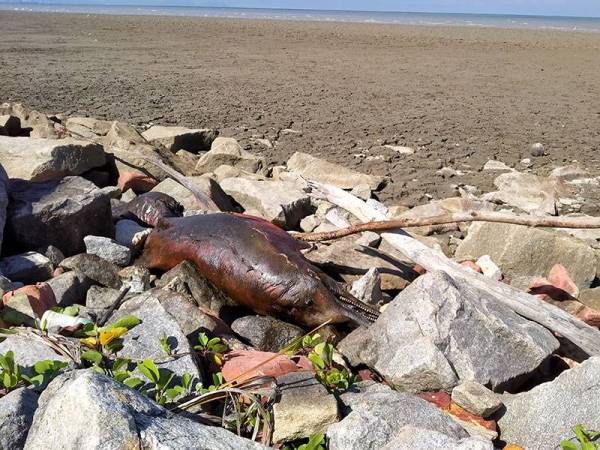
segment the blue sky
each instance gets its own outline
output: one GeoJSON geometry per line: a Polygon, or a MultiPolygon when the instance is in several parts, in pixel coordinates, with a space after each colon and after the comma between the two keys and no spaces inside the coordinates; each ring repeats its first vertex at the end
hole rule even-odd
{"type": "MultiPolygon", "coordinates": [[[[42,3],[114,4],[173,5],[217,6],[243,7],[327,9],[356,10],[423,12],[497,13],[506,14],[562,15],[596,17],[600,17],[600,0],[37,0],[42,3]]],[[[36,0],[24,0],[35,2],[36,0]]]]}

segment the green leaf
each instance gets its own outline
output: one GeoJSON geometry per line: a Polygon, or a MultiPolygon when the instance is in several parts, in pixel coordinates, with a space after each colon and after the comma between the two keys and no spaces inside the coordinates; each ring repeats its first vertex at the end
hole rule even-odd
{"type": "Polygon", "coordinates": [[[208,344],[209,340],[208,336],[204,333],[200,333],[198,337],[199,344],[204,348],[206,348],[208,344]]]}
{"type": "Polygon", "coordinates": [[[165,395],[171,400],[185,393],[187,391],[181,386],[175,386],[175,387],[168,389],[165,391],[165,395]]]}
{"type": "Polygon", "coordinates": [[[114,328],[118,328],[122,327],[126,328],[130,330],[141,323],[140,319],[134,316],[130,315],[129,315],[122,318],[115,323],[112,324],[104,328],[107,330],[114,328]]]}
{"type": "Polygon", "coordinates": [[[168,369],[159,369],[159,379],[157,383],[156,383],[158,387],[164,390],[169,387],[170,384],[176,374],[170,370],[168,369]]]}
{"type": "Polygon", "coordinates": [[[76,306],[72,305],[65,308],[64,307],[63,314],[73,317],[77,316],[79,312],[79,308],[76,306]]]}
{"type": "Polygon", "coordinates": [[[193,380],[193,375],[187,372],[183,374],[182,379],[182,385],[184,389],[189,391],[191,387],[191,384],[193,380]]]}
{"type": "Polygon", "coordinates": [[[83,359],[92,363],[96,365],[98,365],[102,362],[103,358],[102,354],[100,352],[92,350],[90,350],[81,354],[81,359],[83,359]]]}
{"type": "Polygon", "coordinates": [[[127,379],[123,381],[123,384],[133,389],[137,389],[139,387],[144,384],[143,380],[133,377],[127,379]]]}
{"type": "Polygon", "coordinates": [[[131,376],[131,373],[128,371],[123,371],[119,372],[113,373],[113,378],[117,381],[123,383],[131,376]]]}
{"type": "Polygon", "coordinates": [[[127,369],[131,361],[129,359],[125,358],[116,358],[112,365],[112,369],[115,373],[116,372],[122,371],[127,369]]]}
{"type": "Polygon", "coordinates": [[[319,369],[321,369],[321,370],[325,368],[325,363],[322,358],[315,353],[312,353],[308,355],[309,360],[319,369]]]}
{"type": "Polygon", "coordinates": [[[143,374],[151,381],[156,384],[160,381],[160,374],[158,368],[152,360],[147,359],[137,365],[138,370],[143,374]]]}
{"type": "Polygon", "coordinates": [[[322,449],[324,444],[325,444],[325,437],[323,433],[319,433],[312,435],[309,439],[308,443],[304,445],[304,450],[318,450],[322,449]]]}

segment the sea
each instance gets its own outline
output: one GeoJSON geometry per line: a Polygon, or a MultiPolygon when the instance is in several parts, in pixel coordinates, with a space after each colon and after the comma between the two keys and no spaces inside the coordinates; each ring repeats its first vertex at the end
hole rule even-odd
{"type": "Polygon", "coordinates": [[[141,6],[111,5],[69,4],[25,3],[4,2],[0,0],[0,10],[70,13],[128,15],[152,15],[189,16],[223,18],[305,21],[370,23],[437,26],[491,27],[592,32],[600,32],[600,18],[548,16],[438,13],[398,12],[349,11],[331,10],[285,9],[264,9],[217,7],[171,6],[141,6]]]}

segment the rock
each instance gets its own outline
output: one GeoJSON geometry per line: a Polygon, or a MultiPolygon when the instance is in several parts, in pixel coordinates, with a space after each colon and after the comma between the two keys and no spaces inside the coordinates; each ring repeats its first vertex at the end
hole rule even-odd
{"type": "Polygon", "coordinates": [[[59,136],[54,126],[54,122],[50,120],[46,115],[37,111],[31,109],[19,103],[6,103],[1,105],[0,106],[0,115],[12,115],[18,117],[20,120],[23,131],[26,131],[27,135],[33,138],[55,138],[59,136]]]}
{"type": "Polygon", "coordinates": [[[124,266],[128,265],[131,259],[131,251],[128,247],[124,246],[113,240],[105,237],[95,236],[86,236],[84,239],[87,253],[96,255],[119,266],[124,266]]]}
{"type": "Polygon", "coordinates": [[[33,417],[38,405],[38,394],[31,389],[23,388],[19,388],[0,398],[0,450],[10,450],[23,448],[25,441],[33,420],[33,417]]]}
{"type": "Polygon", "coordinates": [[[42,448],[47,450],[78,449],[132,449],[159,450],[165,449],[180,450],[245,450],[266,448],[256,443],[239,437],[221,428],[204,425],[180,415],[171,414],[149,399],[104,375],[89,370],[68,372],[56,378],[40,396],[39,403],[25,446],[25,450],[36,450],[42,448]]]}
{"type": "Polygon", "coordinates": [[[259,181],[240,178],[227,178],[220,182],[222,189],[244,208],[246,213],[260,216],[285,229],[292,229],[297,227],[301,219],[310,214],[312,209],[310,196],[294,183],[279,181],[259,181]]]}
{"type": "Polygon", "coordinates": [[[98,316],[104,313],[107,309],[111,307],[119,295],[120,291],[116,289],[108,288],[96,285],[92,285],[88,291],[86,296],[85,305],[91,312],[98,316]]]}
{"type": "Polygon", "coordinates": [[[582,179],[589,178],[589,174],[577,164],[560,167],[553,169],[549,176],[552,177],[561,179],[565,181],[573,181],[578,179],[582,179]]]}
{"type": "Polygon", "coordinates": [[[383,295],[381,291],[381,277],[377,268],[371,268],[367,273],[358,280],[353,283],[350,293],[363,302],[373,305],[379,304],[383,299],[383,295]]]}
{"type": "MultiPolygon", "coordinates": [[[[376,450],[380,449],[393,440],[396,435],[407,425],[417,426],[424,429],[444,434],[456,440],[468,438],[468,434],[448,415],[418,397],[394,391],[384,385],[372,385],[361,383],[352,387],[350,391],[340,396],[340,400],[343,405],[343,412],[346,416],[343,420],[330,426],[327,432],[330,450],[349,450],[353,449],[370,450],[376,450]]],[[[399,448],[412,448],[410,447],[395,447],[399,448]]]]}
{"type": "MultiPolygon", "coordinates": [[[[159,183],[155,178],[141,173],[128,171],[120,171],[117,183],[117,186],[121,192],[125,192],[130,191],[134,193],[140,194],[148,192],[155,188],[159,183]]],[[[123,199],[122,201],[127,201],[123,199]]]]}
{"type": "Polygon", "coordinates": [[[503,406],[501,397],[479,383],[473,382],[465,382],[454,388],[452,392],[452,400],[470,413],[483,417],[489,417],[503,406]]]}
{"type": "Polygon", "coordinates": [[[316,433],[324,433],[328,427],[338,421],[338,406],[335,397],[327,392],[324,386],[318,382],[313,374],[309,372],[295,372],[277,378],[277,385],[281,393],[279,401],[273,405],[273,417],[274,421],[273,442],[278,443],[290,442],[301,439],[307,438],[316,433]]]}
{"type": "Polygon", "coordinates": [[[240,169],[240,168],[227,165],[220,165],[211,173],[204,175],[210,175],[216,179],[219,182],[227,178],[244,178],[254,180],[258,180],[263,181],[267,179],[265,176],[259,173],[254,173],[240,169]]]}
{"type": "Polygon", "coordinates": [[[64,123],[67,131],[76,138],[81,138],[93,140],[101,136],[105,136],[110,131],[112,124],[110,121],[101,120],[87,117],[69,117],[64,123]]]}
{"type": "Polygon", "coordinates": [[[312,215],[307,216],[300,221],[300,229],[305,232],[312,232],[321,224],[321,220],[314,214],[310,214],[312,215]]]}
{"type": "Polygon", "coordinates": [[[194,171],[199,175],[215,171],[220,165],[229,165],[248,172],[255,173],[265,166],[264,160],[244,150],[235,139],[218,137],[212,143],[210,151],[203,155],[198,162],[194,171]]]}
{"type": "Polygon", "coordinates": [[[123,338],[123,349],[118,352],[118,356],[140,361],[145,359],[164,360],[166,355],[160,343],[161,337],[166,336],[173,349],[176,353],[185,354],[185,356],[157,364],[159,368],[166,368],[181,376],[185,373],[189,373],[201,380],[201,374],[194,361],[193,350],[180,326],[173,316],[167,312],[165,308],[152,292],[147,292],[128,299],[121,306],[110,318],[108,323],[112,323],[127,315],[132,315],[140,319],[141,323],[126,334],[123,338]]]}
{"type": "Polygon", "coordinates": [[[246,316],[235,320],[231,326],[233,331],[247,341],[255,348],[261,351],[270,352],[278,352],[291,343],[293,339],[297,338],[304,335],[305,331],[301,328],[276,319],[271,317],[263,316],[246,316]]]}
{"type": "Polygon", "coordinates": [[[587,429],[594,430],[600,429],[599,401],[600,397],[600,357],[593,357],[574,369],[567,370],[551,382],[542,384],[527,392],[511,396],[504,399],[505,411],[500,411],[498,422],[502,439],[507,442],[513,442],[525,448],[545,449],[556,448],[562,440],[575,437],[572,428],[578,424],[583,424],[587,429]]]}
{"type": "Polygon", "coordinates": [[[4,296],[4,294],[8,292],[19,288],[23,286],[23,283],[14,283],[3,275],[0,275],[0,296],[4,296]]]}
{"type": "Polygon", "coordinates": [[[544,146],[540,143],[536,143],[531,145],[530,151],[532,156],[535,157],[540,157],[546,155],[544,146]]]}
{"type": "Polygon", "coordinates": [[[476,262],[477,266],[481,269],[482,273],[487,277],[497,281],[501,280],[503,276],[501,269],[496,265],[489,255],[482,255],[476,262]]]}
{"type": "Polygon", "coordinates": [[[10,178],[17,178],[34,181],[45,181],[71,175],[79,175],[93,168],[103,166],[106,162],[104,150],[101,145],[89,142],[70,139],[53,140],[49,139],[35,139],[24,137],[13,138],[0,136],[0,162],[4,167],[10,178]]]}
{"type": "Polygon", "coordinates": [[[376,322],[367,329],[359,329],[352,333],[339,344],[338,349],[354,365],[364,363],[379,373],[393,386],[404,391],[413,392],[448,390],[462,382],[475,381],[489,386],[496,391],[520,386],[531,373],[536,371],[558,347],[558,342],[548,330],[521,317],[482,291],[475,289],[440,272],[431,272],[420,277],[396,297],[376,322]]]}
{"type": "Polygon", "coordinates": [[[512,171],[515,170],[511,168],[504,163],[500,161],[494,160],[488,160],[483,167],[484,172],[485,171],[512,171]]]}
{"type": "Polygon", "coordinates": [[[37,327],[37,322],[47,310],[57,306],[54,294],[50,286],[46,283],[38,283],[35,285],[29,285],[7,293],[2,298],[3,307],[0,311],[3,320],[8,323],[16,325],[24,324],[33,327],[37,327]]]}
{"type": "Polygon", "coordinates": [[[95,282],[101,285],[117,289],[121,287],[121,281],[118,274],[119,270],[118,266],[95,255],[85,254],[80,254],[64,259],[61,264],[61,267],[71,270],[76,270],[95,282]]]}
{"type": "Polygon", "coordinates": [[[306,179],[333,185],[343,189],[352,189],[360,185],[368,185],[371,190],[376,190],[385,182],[383,177],[367,175],[315,157],[305,153],[297,152],[288,160],[287,166],[289,171],[298,173],[306,179]]]}
{"type": "Polygon", "coordinates": [[[0,260],[0,272],[13,281],[19,281],[28,284],[45,281],[52,277],[53,271],[53,266],[49,259],[42,255],[36,252],[28,252],[22,254],[6,257],[0,260]]]}
{"type": "Polygon", "coordinates": [[[61,180],[55,180],[42,183],[33,183],[20,180],[11,180],[9,187],[10,201],[6,235],[10,236],[12,245],[29,250],[50,245],[57,247],[67,256],[84,251],[85,247],[83,240],[86,235],[112,236],[114,232],[109,197],[89,181],[78,177],[67,177],[61,180]]]}
{"type": "Polygon", "coordinates": [[[301,368],[287,356],[274,353],[249,350],[240,350],[228,353],[225,358],[225,362],[222,368],[222,373],[225,381],[235,380],[241,382],[255,377],[264,376],[279,377],[290,373],[299,371],[301,368]]]}
{"type": "MultiPolygon", "coordinates": [[[[221,211],[233,211],[234,207],[230,198],[223,190],[216,181],[206,176],[199,177],[187,177],[186,179],[215,202],[221,211]]],[[[169,178],[164,180],[151,191],[160,192],[170,195],[183,206],[185,210],[195,210],[199,209],[198,202],[192,193],[186,188],[177,182],[169,178]]]]}
{"type": "Polygon", "coordinates": [[[39,249],[38,248],[38,252],[42,254],[48,258],[51,262],[53,266],[59,266],[60,264],[65,258],[64,254],[59,249],[52,245],[48,245],[39,249]]]}
{"type": "Polygon", "coordinates": [[[50,279],[47,283],[54,293],[57,305],[61,307],[70,306],[74,304],[84,304],[88,292],[93,282],[81,272],[74,270],[50,279]]]}
{"type": "Polygon", "coordinates": [[[494,184],[498,189],[498,191],[485,194],[480,199],[498,203],[504,203],[518,208],[526,212],[537,215],[555,215],[558,199],[566,198],[572,194],[567,185],[561,180],[557,178],[546,178],[537,176],[532,174],[522,173],[516,171],[500,175],[494,180],[494,184]]]}
{"type": "Polygon", "coordinates": [[[15,137],[21,135],[23,132],[21,128],[21,123],[19,118],[15,116],[9,115],[0,115],[0,136],[8,136],[15,137]]]}
{"type": "Polygon", "coordinates": [[[589,288],[596,275],[596,252],[584,242],[565,234],[539,229],[517,225],[494,223],[475,223],[470,226],[468,235],[457,248],[454,256],[458,259],[476,259],[484,255],[489,255],[507,277],[516,278],[520,276],[537,277],[545,276],[555,264],[562,264],[572,276],[574,282],[580,289],[589,288]]]}
{"type": "Polygon", "coordinates": [[[115,225],[115,241],[122,245],[126,246],[132,249],[134,248],[133,239],[136,234],[143,232],[149,228],[143,227],[133,220],[124,219],[118,221],[115,225]]]}
{"type": "Polygon", "coordinates": [[[6,354],[6,352],[11,351],[14,353],[14,362],[27,370],[34,366],[38,361],[47,360],[69,362],[65,357],[54,352],[48,345],[44,344],[41,340],[33,339],[29,336],[17,334],[13,335],[8,335],[4,341],[0,342],[0,354],[6,354]]]}
{"type": "Polygon", "coordinates": [[[124,288],[129,287],[129,293],[140,293],[144,292],[150,288],[150,283],[151,275],[149,269],[139,266],[130,266],[119,271],[118,275],[121,280],[122,286],[124,288]]]}
{"type": "Polygon", "coordinates": [[[405,146],[393,145],[384,145],[384,147],[394,151],[400,154],[411,155],[415,153],[415,151],[413,148],[405,146]]]}
{"type": "Polygon", "coordinates": [[[191,129],[183,127],[171,127],[155,125],[142,133],[142,135],[150,144],[163,146],[174,153],[182,149],[186,150],[193,153],[210,150],[211,145],[218,135],[218,131],[213,129],[191,129]]]}
{"type": "Polygon", "coordinates": [[[410,449],[415,450],[493,450],[494,446],[491,442],[473,438],[456,439],[445,434],[411,425],[408,425],[401,428],[394,438],[385,445],[382,450],[410,449]]]}
{"type": "Polygon", "coordinates": [[[351,194],[365,201],[369,200],[371,198],[372,194],[370,186],[367,184],[361,184],[363,185],[358,185],[353,188],[351,192],[351,194]]]}
{"type": "Polygon", "coordinates": [[[600,310],[600,287],[595,287],[597,288],[582,290],[579,296],[579,301],[585,305],[594,309],[600,310]]]}

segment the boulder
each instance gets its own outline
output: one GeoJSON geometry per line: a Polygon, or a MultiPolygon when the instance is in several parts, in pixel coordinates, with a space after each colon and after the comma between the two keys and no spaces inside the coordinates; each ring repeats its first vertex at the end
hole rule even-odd
{"type": "MultiPolygon", "coordinates": [[[[221,211],[234,211],[233,204],[229,196],[223,190],[216,181],[206,176],[199,177],[187,177],[187,180],[214,201],[221,211]]],[[[179,202],[187,211],[200,209],[198,203],[194,195],[186,188],[174,180],[169,178],[164,180],[151,190],[157,192],[161,192],[169,195],[179,202]]]]}
{"type": "Polygon", "coordinates": [[[105,237],[97,236],[86,236],[84,239],[87,253],[96,255],[119,266],[124,266],[128,265],[131,259],[131,249],[120,244],[114,240],[105,237]]]}
{"type": "Polygon", "coordinates": [[[148,268],[140,266],[129,266],[119,271],[118,275],[121,281],[123,288],[129,287],[129,293],[142,293],[150,288],[151,275],[148,268]]]}
{"type": "Polygon", "coordinates": [[[413,392],[448,390],[464,381],[475,381],[500,391],[517,387],[532,373],[536,371],[558,347],[558,342],[548,330],[519,316],[487,294],[441,272],[432,272],[420,277],[396,297],[375,323],[367,329],[359,329],[348,336],[339,345],[339,349],[353,365],[365,364],[377,371],[393,386],[400,390],[413,392]]]}
{"type": "Polygon", "coordinates": [[[311,197],[295,183],[279,181],[261,181],[238,178],[227,178],[220,182],[222,189],[244,208],[246,214],[257,215],[285,229],[292,229],[297,227],[301,219],[312,213],[311,197]]]}
{"type": "Polygon", "coordinates": [[[498,423],[503,441],[514,443],[529,449],[552,449],[557,447],[562,440],[574,438],[573,427],[580,424],[591,430],[600,430],[600,383],[600,357],[593,357],[575,368],[565,371],[553,381],[539,385],[527,392],[503,398],[505,408],[498,413],[498,423]]]}
{"type": "Polygon", "coordinates": [[[292,340],[304,335],[305,331],[301,328],[291,324],[266,316],[246,316],[235,320],[231,325],[232,330],[258,350],[268,352],[278,352],[290,344],[292,340]]]}
{"type": "Polygon", "coordinates": [[[295,152],[288,161],[287,166],[289,171],[296,172],[308,180],[311,180],[334,185],[343,189],[352,189],[361,185],[368,185],[371,190],[377,190],[384,182],[384,177],[368,175],[344,167],[310,155],[305,153],[295,152]]]}
{"type": "Polygon", "coordinates": [[[45,114],[35,111],[20,103],[5,103],[0,106],[0,115],[12,115],[20,119],[22,129],[25,131],[26,135],[35,138],[57,138],[59,134],[55,128],[55,122],[51,121],[45,114]]]}
{"type": "Polygon", "coordinates": [[[248,172],[254,173],[258,171],[265,165],[264,160],[244,150],[235,139],[218,137],[212,142],[211,149],[201,157],[196,166],[195,171],[198,175],[215,171],[220,165],[229,165],[248,172]]]}
{"type": "Polygon", "coordinates": [[[69,139],[54,140],[50,139],[36,139],[25,137],[19,137],[13,138],[0,136],[0,162],[4,167],[10,178],[17,178],[34,181],[45,181],[71,175],[79,175],[93,168],[103,166],[106,161],[104,150],[102,146],[92,142],[69,139]]]}
{"type": "Polygon", "coordinates": [[[21,128],[21,122],[19,118],[15,116],[9,115],[0,115],[0,136],[8,136],[15,137],[21,135],[23,132],[21,128]]]}
{"type": "Polygon", "coordinates": [[[23,388],[19,388],[0,398],[0,450],[13,450],[23,448],[25,441],[33,420],[34,414],[38,405],[38,394],[31,389],[23,388]]]}
{"type": "Polygon", "coordinates": [[[366,274],[352,284],[352,287],[350,293],[363,302],[373,305],[379,304],[383,299],[383,295],[381,289],[381,277],[377,268],[371,268],[366,274]]]}
{"type": "Polygon", "coordinates": [[[122,284],[119,274],[119,267],[112,263],[103,259],[96,255],[86,254],[80,254],[65,259],[61,263],[61,267],[66,269],[79,271],[94,282],[98,284],[116,289],[120,288],[122,284]]]}
{"type": "Polygon", "coordinates": [[[290,442],[301,439],[307,438],[317,433],[324,433],[328,427],[338,421],[338,405],[335,397],[327,392],[324,386],[318,382],[313,374],[309,372],[294,372],[277,378],[277,385],[281,395],[278,400],[273,406],[273,418],[274,422],[273,443],[279,443],[290,442]]]}
{"type": "Polygon", "coordinates": [[[456,387],[452,391],[452,400],[461,407],[473,414],[483,417],[488,417],[498,410],[502,407],[502,400],[500,396],[479,383],[473,382],[465,382],[456,387]]]}
{"type": "Polygon", "coordinates": [[[0,260],[0,272],[13,281],[17,281],[29,284],[45,281],[52,277],[53,271],[53,267],[51,262],[47,257],[36,252],[27,252],[22,254],[6,257],[0,260]]]}
{"type": "Polygon", "coordinates": [[[597,267],[595,251],[588,244],[573,237],[561,233],[517,225],[494,223],[475,223],[470,226],[468,235],[457,248],[455,255],[456,259],[476,259],[488,254],[504,274],[511,278],[524,277],[536,277],[545,276],[555,264],[562,264],[571,275],[576,285],[581,289],[588,288],[596,276],[597,267]]]}
{"type": "Polygon", "coordinates": [[[116,289],[108,288],[96,285],[92,285],[87,292],[85,303],[86,309],[97,316],[101,315],[109,309],[116,300],[119,295],[120,291],[116,289]]]}
{"type": "Polygon", "coordinates": [[[9,186],[10,203],[7,224],[7,234],[11,239],[11,244],[19,248],[30,250],[49,245],[55,246],[68,256],[85,251],[84,236],[95,235],[112,237],[114,233],[109,196],[90,182],[80,177],[67,177],[61,180],[54,180],[41,183],[34,183],[21,180],[11,180],[9,186]]]}
{"type": "Polygon", "coordinates": [[[37,327],[37,322],[47,310],[57,306],[54,294],[50,286],[46,283],[38,283],[35,285],[28,285],[7,293],[3,297],[2,302],[4,306],[0,311],[0,315],[5,322],[15,325],[19,325],[24,324],[33,327],[37,327]]]}
{"type": "Polygon", "coordinates": [[[154,125],[141,134],[150,144],[157,146],[163,146],[174,153],[181,149],[194,153],[210,150],[211,145],[218,135],[218,131],[213,129],[191,129],[183,127],[171,127],[154,125]]]}
{"type": "Polygon", "coordinates": [[[78,449],[86,450],[99,449],[132,449],[159,450],[165,449],[180,450],[237,450],[264,449],[261,445],[239,437],[221,428],[207,426],[180,415],[171,414],[149,399],[106,376],[90,370],[68,372],[56,378],[40,396],[38,407],[24,449],[31,450],[43,448],[47,450],[78,449]]]}
{"type": "Polygon", "coordinates": [[[88,291],[93,283],[94,282],[81,272],[74,270],[60,275],[50,279],[47,283],[54,293],[57,305],[61,307],[66,307],[75,304],[84,304],[88,291]]]}
{"type": "Polygon", "coordinates": [[[340,400],[343,406],[342,411],[345,416],[343,420],[330,426],[327,432],[330,450],[379,450],[394,439],[402,430],[405,426],[410,425],[443,434],[457,440],[468,438],[467,432],[461,427],[448,415],[426,401],[415,396],[394,391],[383,385],[361,383],[353,386],[350,391],[340,396],[340,400]]]}
{"type": "Polygon", "coordinates": [[[63,356],[56,353],[47,345],[41,340],[31,338],[33,337],[18,334],[8,335],[4,341],[0,342],[0,354],[6,354],[9,350],[14,353],[14,362],[27,370],[34,366],[38,361],[49,360],[55,361],[72,362],[63,356]]]}
{"type": "Polygon", "coordinates": [[[105,135],[110,131],[112,123],[109,121],[86,117],[69,117],[65,122],[65,127],[68,133],[77,138],[90,139],[92,140],[105,135]]]}
{"type": "Polygon", "coordinates": [[[470,438],[457,439],[439,432],[422,428],[418,426],[408,425],[403,427],[395,436],[395,437],[384,446],[381,450],[395,450],[399,449],[422,450],[493,450],[494,446],[491,442],[470,437],[470,438]]]}
{"type": "Polygon", "coordinates": [[[201,380],[201,374],[195,363],[192,347],[188,341],[186,336],[176,320],[165,308],[152,292],[147,292],[133,297],[125,301],[117,311],[112,315],[107,323],[112,323],[127,315],[132,315],[140,319],[141,323],[126,334],[123,338],[123,349],[118,352],[118,356],[139,361],[146,359],[163,360],[157,364],[159,368],[166,368],[181,376],[185,373],[189,373],[201,380]],[[186,355],[179,358],[165,360],[166,354],[159,341],[165,336],[168,338],[169,343],[174,352],[186,355]]]}

